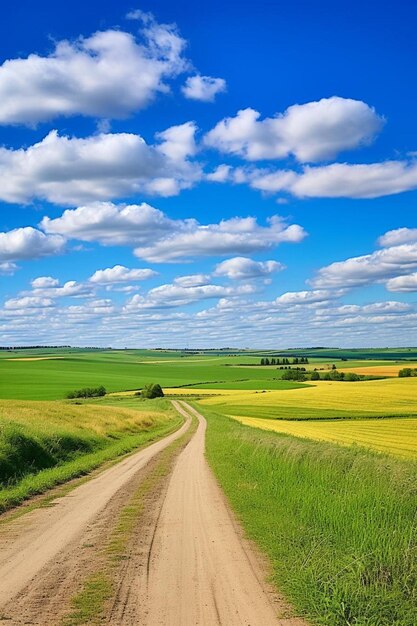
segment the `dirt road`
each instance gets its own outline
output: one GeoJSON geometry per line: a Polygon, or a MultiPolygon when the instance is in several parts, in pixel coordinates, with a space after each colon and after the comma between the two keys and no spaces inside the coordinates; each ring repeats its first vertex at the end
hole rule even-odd
{"type": "Polygon", "coordinates": [[[186,422],[178,431],[134,454],[117,464],[90,481],[83,484],[63,498],[55,500],[52,507],[36,509],[4,527],[0,531],[0,611],[47,565],[69,544],[80,534],[91,520],[99,515],[117,492],[134,477],[134,475],[171,442],[178,438],[188,429],[190,422],[189,417],[186,422]]]}
{"type": "Polygon", "coordinates": [[[187,417],[187,423],[176,433],[125,460],[58,500],[53,508],[36,510],[7,525],[5,533],[0,533],[0,619],[11,626],[29,623],[43,626],[62,625],[63,605],[69,604],[71,588],[82,575],[90,557],[83,556],[84,545],[90,546],[90,555],[99,551],[94,542],[106,531],[121,504],[127,502],[127,487],[138,473],[161,449],[183,433],[188,427],[191,413],[199,419],[198,429],[176,461],[172,472],[133,536],[128,554],[122,562],[115,581],[115,595],[102,622],[115,626],[198,626],[306,626],[299,618],[277,617],[288,614],[287,609],[266,588],[263,570],[229,510],[222,493],[204,457],[205,419],[184,402],[174,403],[178,411],[187,417]]]}

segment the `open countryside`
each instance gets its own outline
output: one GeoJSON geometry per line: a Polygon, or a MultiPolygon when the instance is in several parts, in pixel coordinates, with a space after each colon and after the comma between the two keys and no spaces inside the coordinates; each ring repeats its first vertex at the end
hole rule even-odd
{"type": "MultiPolygon", "coordinates": [[[[344,624],[346,610],[356,623],[411,624],[415,614],[416,536],[415,519],[417,464],[417,376],[399,376],[404,369],[414,370],[416,351],[345,354],[343,350],[324,355],[321,351],[268,353],[257,351],[86,350],[58,348],[0,351],[1,378],[11,382],[0,387],[0,505],[4,518],[1,532],[6,540],[18,522],[20,531],[0,562],[0,571],[16,558],[15,573],[0,599],[6,619],[17,624],[19,615],[27,615],[36,623],[71,625],[98,623],[112,607],[112,624],[128,624],[115,595],[120,574],[117,559],[127,559],[128,569],[120,589],[134,623],[179,623],[195,624],[200,610],[211,616],[210,623],[217,623],[216,602],[223,616],[219,623],[240,624],[253,612],[255,623],[284,623],[290,615],[294,624],[344,624]],[[189,576],[188,591],[194,575],[203,582],[210,573],[207,553],[201,552],[203,570],[178,569],[179,547],[197,540],[185,537],[175,552],[175,537],[170,538],[169,515],[177,515],[181,489],[194,489],[185,476],[198,470],[184,465],[184,476],[176,481],[186,449],[195,441],[196,457],[191,463],[201,463],[202,420],[207,421],[206,454],[210,465],[246,533],[264,555],[275,587],[286,599],[274,599],[273,592],[257,588],[251,574],[233,573],[219,551],[209,556],[217,569],[243,586],[227,599],[225,587],[200,598],[179,597],[179,614],[172,613],[174,598],[162,592],[167,576],[189,576]],[[94,547],[73,556],[66,546],[74,534],[53,543],[42,535],[45,505],[62,501],[49,525],[66,516],[76,533],[86,526],[109,556],[98,558],[94,547]],[[129,463],[132,469],[118,505],[112,490],[105,508],[114,519],[105,533],[97,518],[96,497],[88,494],[89,505],[83,512],[65,504],[68,496],[76,500],[99,480],[121,486],[120,477],[110,478],[118,466],[129,463]],[[152,551],[151,596],[134,599],[128,591],[143,557],[128,551],[138,533],[159,538],[152,551]],[[23,575],[17,558],[22,548],[31,550],[30,536],[34,532],[45,544],[43,563],[47,564],[47,553],[61,550],[71,566],[66,574],[60,560],[51,571],[30,569],[23,575]],[[133,460],[174,437],[173,443],[156,453],[155,459],[135,470],[133,460]],[[172,512],[158,513],[169,475],[172,482],[172,512]],[[147,400],[140,396],[158,380],[163,398],[147,400]],[[337,379],[339,371],[360,373],[358,379],[337,379]],[[45,586],[53,584],[57,595],[45,601],[45,586]],[[25,519],[35,515],[35,531],[26,529],[25,519]],[[28,591],[12,603],[6,601],[19,589],[28,591]],[[289,380],[288,372],[297,373],[299,380],[289,380]],[[313,371],[321,375],[319,380],[311,380],[313,371]],[[36,573],[35,587],[28,579],[36,573]],[[328,372],[334,379],[323,379],[328,372]]],[[[184,509],[183,516],[210,516],[209,511],[184,509]]],[[[227,539],[213,536],[219,546],[227,539]]],[[[239,544],[235,551],[249,549],[239,544]]]]}

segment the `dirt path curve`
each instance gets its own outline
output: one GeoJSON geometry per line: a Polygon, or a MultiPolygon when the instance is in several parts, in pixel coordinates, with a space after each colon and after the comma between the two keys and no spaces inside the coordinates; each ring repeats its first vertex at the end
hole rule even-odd
{"type": "Polygon", "coordinates": [[[24,589],[45,566],[54,562],[58,555],[62,551],[82,533],[91,521],[100,514],[116,493],[129,483],[141,469],[156,455],[173,441],[181,436],[189,427],[191,419],[187,418],[186,422],[179,430],[130,456],[92,479],[76,488],[67,495],[54,501],[52,507],[36,509],[2,528],[0,534],[0,611],[24,589]]]}
{"type": "Polygon", "coordinates": [[[274,625],[301,626],[303,622],[293,618],[278,619],[276,607],[264,587],[262,574],[229,511],[222,493],[204,457],[206,420],[188,404],[181,402],[183,408],[197,416],[199,424],[196,434],[177,460],[159,517],[150,549],[147,573],[147,591],[138,601],[147,608],[140,623],[149,626],[198,626],[270,626],[274,625]]]}

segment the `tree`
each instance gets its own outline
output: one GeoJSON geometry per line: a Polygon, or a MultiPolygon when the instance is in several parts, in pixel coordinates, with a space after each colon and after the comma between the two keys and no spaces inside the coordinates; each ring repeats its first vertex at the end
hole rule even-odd
{"type": "Polygon", "coordinates": [[[159,397],[163,397],[164,395],[163,391],[161,387],[158,383],[151,383],[147,385],[145,385],[140,394],[142,398],[151,399],[153,399],[159,397]]]}
{"type": "Polygon", "coordinates": [[[311,374],[311,378],[312,382],[314,380],[320,380],[320,376],[319,372],[315,371],[314,370],[311,374]]]}

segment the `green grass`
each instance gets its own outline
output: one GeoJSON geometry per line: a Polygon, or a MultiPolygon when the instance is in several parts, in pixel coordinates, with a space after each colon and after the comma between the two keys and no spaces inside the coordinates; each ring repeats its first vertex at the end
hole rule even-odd
{"type": "Polygon", "coordinates": [[[149,383],[157,382],[164,387],[172,387],[200,383],[212,383],[244,389],[249,388],[286,388],[280,380],[283,371],[275,368],[245,368],[226,366],[240,362],[237,358],[202,357],[198,359],[193,357],[181,358],[177,355],[169,355],[163,359],[158,355],[143,356],[134,352],[120,351],[83,352],[68,354],[57,351],[55,355],[64,357],[42,360],[22,361],[21,358],[36,358],[36,355],[16,355],[0,358],[0,398],[12,399],[52,400],[65,398],[70,391],[84,387],[96,387],[102,385],[110,392],[138,389],[149,383]]]}
{"type": "Polygon", "coordinates": [[[307,441],[246,427],[229,418],[211,412],[204,406],[199,407],[208,418],[207,457],[227,496],[248,534],[270,558],[274,582],[300,612],[316,624],[326,626],[415,626],[417,622],[417,542],[416,519],[417,495],[417,467],[415,463],[400,460],[354,448],[346,448],[321,442],[307,441]]]}
{"type": "Polygon", "coordinates": [[[175,430],[183,421],[167,400],[142,402],[137,399],[135,409],[122,407],[114,408],[86,403],[81,405],[67,403],[43,402],[1,401],[0,406],[0,512],[9,508],[36,494],[42,493],[54,486],[86,473],[108,461],[138,448],[175,430]]]}

